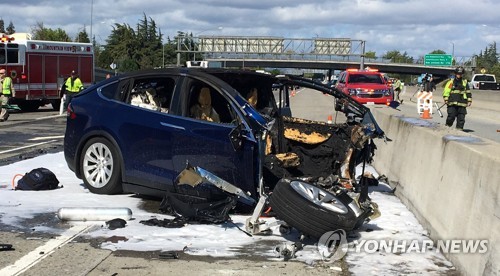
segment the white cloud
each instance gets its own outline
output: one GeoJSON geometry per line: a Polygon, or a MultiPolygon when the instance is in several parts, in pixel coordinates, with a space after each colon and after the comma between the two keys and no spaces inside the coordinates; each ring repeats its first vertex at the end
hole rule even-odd
{"type": "Polygon", "coordinates": [[[405,51],[416,58],[436,49],[440,49],[451,54],[454,45],[455,56],[470,56],[478,53],[500,37],[500,20],[496,14],[500,6],[500,2],[491,0],[480,0],[476,1],[456,0],[451,4],[446,0],[362,0],[312,1],[234,1],[214,0],[200,1],[186,0],[182,1],[174,0],[167,1],[155,0],[133,1],[86,0],[78,2],[68,2],[60,0],[52,1],[22,1],[0,4],[3,19],[7,26],[12,20],[17,32],[29,32],[37,22],[43,22],[46,27],[66,30],[70,36],[74,36],[84,25],[90,33],[91,13],[92,7],[92,31],[98,40],[103,41],[108,37],[114,23],[126,23],[134,27],[145,15],[154,19],[164,35],[172,37],[179,31],[197,33],[203,30],[205,34],[262,36],[279,36],[289,38],[309,38],[313,37],[348,38],[366,40],[366,51],[374,51],[379,55],[392,50],[405,51]],[[221,31],[216,28],[220,26],[225,27],[221,31]]]}

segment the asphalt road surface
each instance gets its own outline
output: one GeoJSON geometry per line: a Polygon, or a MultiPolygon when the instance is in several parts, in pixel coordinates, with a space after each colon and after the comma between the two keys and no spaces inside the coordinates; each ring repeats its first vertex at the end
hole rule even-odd
{"type": "MultiPolygon", "coordinates": [[[[472,90],[472,97],[473,99],[471,107],[466,108],[468,113],[466,116],[464,130],[465,133],[498,142],[500,142],[500,91],[484,90],[472,90]]],[[[415,93],[417,87],[406,87],[406,91],[402,96],[403,104],[398,107],[402,116],[419,118],[420,116],[417,112],[417,99],[415,93]]],[[[446,106],[440,109],[443,115],[442,119],[434,106],[434,108],[431,121],[438,123],[444,126],[447,117],[446,106]]],[[[442,88],[438,88],[433,94],[433,100],[439,107],[443,106],[442,88]]]]}
{"type": "MultiPolygon", "coordinates": [[[[491,140],[496,142],[500,142],[500,91],[484,90],[473,90],[473,99],[472,106],[467,108],[466,121],[464,131],[466,135],[472,135],[491,140]]],[[[291,98],[292,112],[292,116],[321,121],[326,121],[330,118],[335,122],[344,122],[345,118],[342,113],[338,113],[334,111],[334,98],[320,93],[311,93],[306,89],[301,89],[291,98]]],[[[418,118],[422,115],[417,114],[417,100],[414,94],[417,89],[417,87],[406,87],[406,92],[402,94],[403,104],[398,107],[401,116],[418,118]]],[[[429,120],[444,126],[447,114],[446,109],[446,105],[440,109],[443,115],[441,119],[436,109],[429,120]]],[[[440,108],[443,104],[442,93],[442,88],[438,88],[433,94],[434,101],[440,108]]],[[[376,108],[389,108],[383,105],[370,106],[376,108]]]]}
{"type": "Polygon", "coordinates": [[[66,115],[59,115],[59,111],[54,111],[49,105],[34,112],[21,112],[11,111],[9,119],[5,122],[0,122],[0,165],[2,165],[33,157],[48,152],[53,152],[62,151],[64,133],[65,131],[66,115]]]}

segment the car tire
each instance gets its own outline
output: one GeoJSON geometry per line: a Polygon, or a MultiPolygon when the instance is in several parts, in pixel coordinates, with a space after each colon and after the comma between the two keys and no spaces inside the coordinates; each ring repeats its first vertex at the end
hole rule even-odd
{"type": "Polygon", "coordinates": [[[341,229],[348,231],[352,230],[355,226],[358,220],[353,210],[348,206],[350,197],[346,193],[347,199],[344,197],[338,197],[331,193],[323,189],[299,180],[285,180],[281,179],[277,184],[270,197],[270,205],[277,217],[304,234],[314,238],[320,238],[325,232],[341,229]],[[313,200],[314,197],[318,198],[320,196],[325,199],[329,198],[334,202],[322,202],[317,200],[313,200]]]}
{"type": "Polygon", "coordinates": [[[87,142],[83,148],[80,160],[80,170],[85,185],[92,193],[101,194],[116,194],[122,192],[121,173],[121,167],[118,160],[119,160],[117,151],[113,144],[107,139],[99,137],[100,138],[93,138],[87,142]]]}

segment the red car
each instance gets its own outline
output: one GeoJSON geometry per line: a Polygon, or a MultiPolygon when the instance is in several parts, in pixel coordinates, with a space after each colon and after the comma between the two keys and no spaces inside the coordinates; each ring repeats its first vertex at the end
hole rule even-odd
{"type": "Polygon", "coordinates": [[[373,70],[365,70],[349,69],[340,74],[336,87],[344,93],[349,95],[359,102],[365,104],[389,104],[393,99],[393,90],[382,74],[380,72],[373,70]]]}

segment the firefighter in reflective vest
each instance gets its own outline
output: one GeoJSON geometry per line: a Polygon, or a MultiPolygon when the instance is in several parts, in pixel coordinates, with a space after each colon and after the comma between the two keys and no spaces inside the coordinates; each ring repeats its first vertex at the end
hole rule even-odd
{"type": "Polygon", "coordinates": [[[462,67],[457,67],[454,72],[455,72],[455,78],[448,81],[444,88],[443,95],[444,101],[447,106],[447,113],[446,126],[452,127],[456,117],[457,119],[456,128],[462,131],[465,123],[465,117],[467,113],[466,108],[471,105],[472,101],[472,97],[471,93],[469,89],[467,80],[463,79],[462,77],[466,70],[462,67]]]}
{"type": "Polygon", "coordinates": [[[402,104],[404,100],[400,99],[400,95],[403,88],[403,86],[401,80],[398,78],[396,78],[393,84],[394,94],[394,100],[397,101],[402,104]]]}
{"type": "Polygon", "coordinates": [[[65,93],[64,110],[66,110],[73,97],[80,92],[84,88],[82,83],[76,72],[73,70],[71,73],[71,75],[66,81],[62,89],[65,93]]]}
{"type": "Polygon", "coordinates": [[[9,99],[14,96],[15,91],[14,90],[12,80],[9,76],[6,75],[6,70],[4,69],[0,69],[0,81],[1,93],[0,97],[1,102],[0,109],[0,122],[3,122],[8,120],[9,114],[8,109],[9,99]]]}

